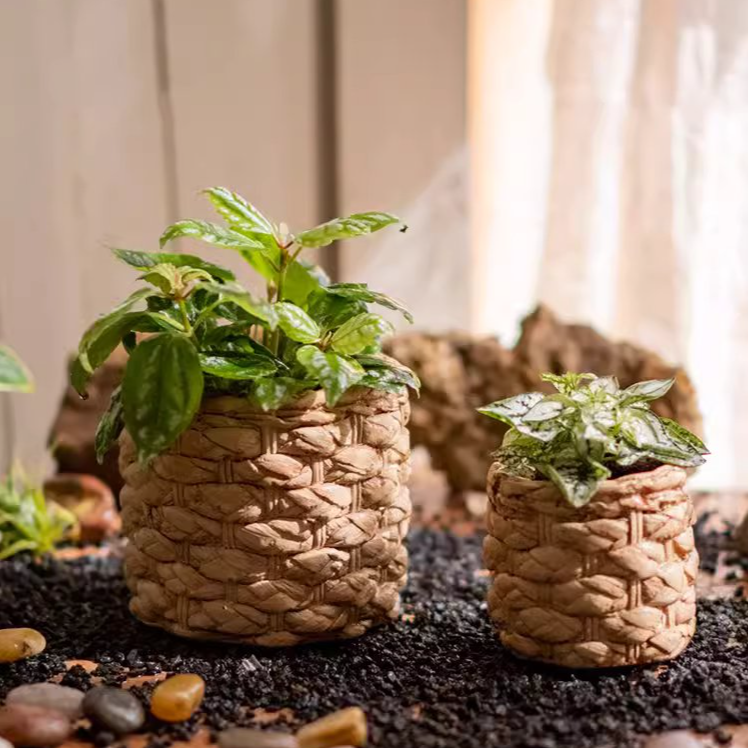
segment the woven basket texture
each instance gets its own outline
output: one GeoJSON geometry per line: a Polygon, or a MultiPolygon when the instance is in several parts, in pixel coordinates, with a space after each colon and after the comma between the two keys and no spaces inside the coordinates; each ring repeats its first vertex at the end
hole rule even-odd
{"type": "Polygon", "coordinates": [[[692,527],[694,517],[693,504],[684,490],[686,471],[669,465],[603,482],[590,504],[577,510],[568,505],[550,482],[508,478],[494,463],[488,474],[488,534],[484,543],[484,559],[494,579],[488,596],[489,612],[500,633],[501,642],[521,656],[573,668],[612,667],[672,659],[690,643],[696,624],[695,585],[698,563],[692,527]]]}
{"type": "Polygon", "coordinates": [[[233,397],[206,398],[192,425],[172,447],[145,467],[137,464],[133,442],[125,432],[120,439],[120,467],[125,483],[121,496],[124,531],[128,538],[124,573],[132,595],[130,609],[142,621],[191,638],[218,639],[267,646],[287,646],[310,641],[356,637],[371,627],[398,617],[399,592],[406,582],[407,552],[403,544],[412,511],[406,484],[409,472],[409,436],[406,426],[410,412],[407,396],[359,388],[349,391],[335,407],[327,407],[323,392],[311,391],[274,413],[259,412],[247,400],[233,397]]]}

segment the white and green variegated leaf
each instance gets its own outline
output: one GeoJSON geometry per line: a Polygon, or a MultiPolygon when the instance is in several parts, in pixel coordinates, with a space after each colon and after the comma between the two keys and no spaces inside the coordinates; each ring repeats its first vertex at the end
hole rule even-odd
{"type": "Polygon", "coordinates": [[[541,471],[553,482],[568,502],[574,507],[581,507],[589,503],[597,490],[600,482],[610,476],[610,472],[601,465],[591,464],[577,461],[563,464],[547,464],[540,466],[541,471]]]}
{"type": "Polygon", "coordinates": [[[6,346],[0,345],[0,391],[31,392],[34,390],[33,379],[29,371],[14,351],[6,346]]]}
{"type": "Polygon", "coordinates": [[[663,397],[671,388],[675,382],[674,378],[662,380],[649,380],[634,384],[622,391],[622,405],[629,405],[636,402],[648,402],[663,397]]]}
{"type": "Polygon", "coordinates": [[[279,326],[289,339],[302,343],[310,343],[317,342],[321,336],[321,330],[318,324],[301,308],[289,302],[279,302],[273,305],[278,318],[279,326]]]}
{"type": "Polygon", "coordinates": [[[189,219],[176,222],[167,228],[160,238],[160,246],[162,247],[172,240],[183,237],[189,237],[198,239],[212,245],[241,251],[258,250],[263,250],[267,247],[262,241],[233,230],[225,228],[209,222],[195,219],[189,219]]]}
{"type": "Polygon", "coordinates": [[[400,219],[393,215],[381,212],[369,212],[367,213],[354,214],[344,218],[338,218],[303,232],[295,236],[295,241],[305,247],[314,248],[326,246],[336,241],[372,233],[395,223],[399,223],[400,219]]]}
{"type": "Polygon", "coordinates": [[[359,382],[365,376],[365,370],[357,361],[333,352],[323,351],[315,346],[305,345],[296,352],[296,358],[306,372],[309,378],[320,383],[326,394],[328,404],[335,405],[342,395],[351,387],[359,382]]]}
{"type": "Polygon", "coordinates": [[[333,350],[339,353],[347,355],[354,355],[360,353],[372,345],[378,343],[382,337],[391,334],[394,330],[393,325],[380,316],[366,311],[348,320],[336,330],[331,339],[330,345],[333,350]]]}
{"type": "Polygon", "coordinates": [[[509,425],[513,425],[520,422],[523,417],[536,405],[545,397],[540,393],[527,393],[500,400],[478,409],[478,412],[505,423],[509,425]]]}
{"type": "Polygon", "coordinates": [[[680,447],[690,449],[701,456],[711,454],[703,442],[703,441],[694,434],[676,422],[668,418],[659,416],[659,419],[667,432],[671,440],[680,447]]]}

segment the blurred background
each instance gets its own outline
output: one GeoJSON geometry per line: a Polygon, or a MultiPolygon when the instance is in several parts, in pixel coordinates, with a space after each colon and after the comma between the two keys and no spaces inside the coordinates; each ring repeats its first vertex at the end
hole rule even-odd
{"type": "MultiPolygon", "coordinates": [[[[0,395],[0,470],[15,456],[40,465],[65,385],[67,359],[86,325],[133,289],[134,274],[111,259],[107,246],[156,250],[160,230],[177,218],[210,216],[200,188],[227,185],[294,228],[303,229],[339,214],[378,209],[399,213],[411,228],[328,250],[318,259],[337,280],[357,280],[401,298],[414,310],[419,330],[498,336],[502,357],[518,340],[520,320],[541,303],[562,322],[588,324],[612,341],[628,341],[686,370],[695,387],[712,458],[696,479],[707,488],[748,488],[748,214],[748,3],[743,0],[164,0],[0,0],[0,164],[0,339],[16,348],[37,377],[35,395],[0,395]]],[[[561,368],[571,358],[552,347],[569,331],[562,326],[542,344],[553,351],[539,360],[526,340],[522,366],[537,360],[561,368]]],[[[202,247],[207,259],[239,267],[229,251],[202,247]]]]}

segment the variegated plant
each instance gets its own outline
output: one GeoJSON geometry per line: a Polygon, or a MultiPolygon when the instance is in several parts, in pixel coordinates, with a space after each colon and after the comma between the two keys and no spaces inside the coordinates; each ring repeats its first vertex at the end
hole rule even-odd
{"type": "Polygon", "coordinates": [[[647,470],[661,464],[695,467],[702,464],[708,451],[700,439],[671,419],[660,417],[651,411],[650,402],[665,395],[674,383],[673,379],[644,381],[621,390],[616,377],[568,373],[561,376],[545,374],[540,378],[554,385],[557,392],[550,395],[535,392],[508,398],[480,408],[479,412],[508,424],[510,428],[495,458],[504,472],[513,476],[533,479],[544,478],[553,482],[571,505],[578,507],[589,503],[601,481],[621,473],[647,470]]]}
{"type": "Polygon", "coordinates": [[[190,237],[237,252],[264,281],[266,289],[264,298],[249,293],[229,270],[192,255],[160,252],[151,253],[114,249],[115,257],[139,271],[143,286],[108,314],[98,319],[83,335],[70,377],[77,391],[84,395],[89,378],[121,341],[130,354],[121,387],[114,394],[97,433],[96,446],[100,460],[125,426],[137,446],[139,458],[144,461],[169,447],[194,418],[204,392],[244,395],[266,410],[275,409],[304,390],[322,388],[331,406],[354,384],[393,392],[420,385],[413,372],[380,352],[380,339],[394,329],[389,321],[368,308],[372,304],[398,311],[410,322],[410,313],[397,301],[360,283],[331,283],[320,269],[301,258],[304,249],[322,247],[337,241],[375,232],[399,222],[395,216],[379,212],[356,214],[294,234],[283,224],[276,224],[240,196],[220,186],[205,192],[226,225],[184,219],[168,227],[161,237],[161,247],[179,237],[190,237]]]}

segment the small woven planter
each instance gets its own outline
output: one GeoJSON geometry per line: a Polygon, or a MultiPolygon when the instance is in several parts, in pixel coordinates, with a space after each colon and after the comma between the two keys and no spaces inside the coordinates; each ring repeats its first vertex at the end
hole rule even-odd
{"type": "Polygon", "coordinates": [[[129,539],[125,562],[125,577],[132,593],[131,610],[142,621],[186,637],[223,640],[268,646],[286,646],[310,641],[354,637],[398,615],[400,590],[406,581],[407,552],[403,544],[412,508],[406,483],[409,469],[408,397],[365,389],[350,390],[333,409],[326,405],[323,392],[309,392],[275,413],[262,413],[243,399],[232,397],[206,398],[192,425],[173,446],[145,468],[136,463],[133,443],[126,433],[121,436],[120,468],[126,485],[122,491],[123,527],[129,539]]]}
{"type": "Polygon", "coordinates": [[[488,599],[489,613],[499,629],[502,643],[521,656],[573,668],[607,667],[640,664],[674,658],[688,645],[696,629],[695,580],[699,564],[692,529],[694,511],[691,500],[684,491],[686,471],[669,465],[603,482],[590,504],[578,510],[569,506],[551,483],[512,478],[502,474],[495,463],[488,475],[488,534],[484,546],[485,563],[494,576],[488,599]]]}

